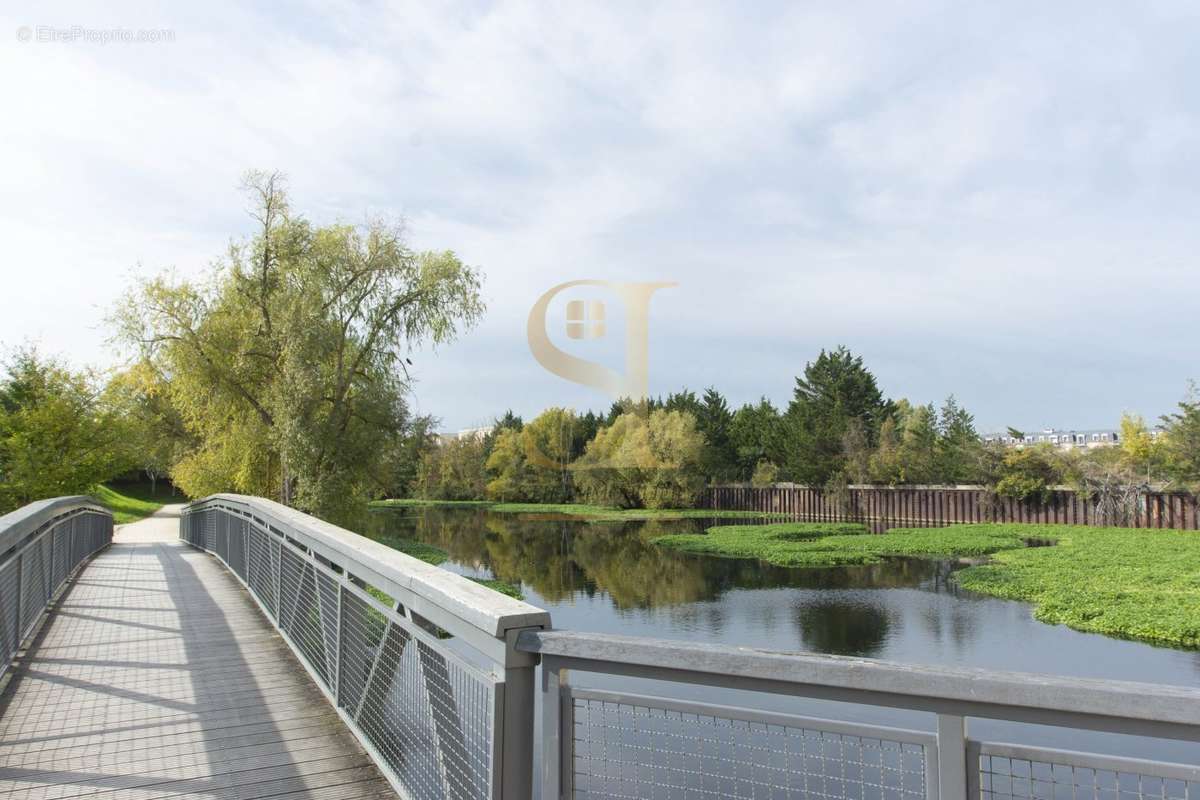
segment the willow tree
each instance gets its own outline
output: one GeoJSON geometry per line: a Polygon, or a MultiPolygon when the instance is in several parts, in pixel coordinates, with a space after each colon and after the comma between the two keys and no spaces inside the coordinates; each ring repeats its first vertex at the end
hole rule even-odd
{"type": "Polygon", "coordinates": [[[233,244],[205,280],[189,281],[165,274],[141,283],[115,315],[119,338],[135,349],[165,379],[172,405],[182,419],[190,444],[171,469],[174,482],[193,497],[225,489],[277,497],[283,502],[326,515],[339,515],[390,481],[385,471],[389,453],[403,438],[410,420],[407,403],[409,353],[420,345],[445,343],[476,322],[483,310],[479,272],[465,265],[451,252],[415,252],[407,243],[401,222],[377,218],[360,225],[339,224],[317,227],[290,209],[281,175],[254,172],[245,179],[257,231],[250,239],[233,244]]]}

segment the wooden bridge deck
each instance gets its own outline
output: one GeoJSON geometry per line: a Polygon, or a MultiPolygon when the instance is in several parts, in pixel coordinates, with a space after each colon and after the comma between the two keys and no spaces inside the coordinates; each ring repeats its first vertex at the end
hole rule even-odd
{"type": "Polygon", "coordinates": [[[392,798],[397,797],[328,702],[237,580],[215,558],[178,542],[178,509],[169,507],[153,518],[118,529],[114,544],[85,567],[61,599],[19,663],[0,699],[0,800],[71,798],[102,800],[300,798],[392,798]]]}

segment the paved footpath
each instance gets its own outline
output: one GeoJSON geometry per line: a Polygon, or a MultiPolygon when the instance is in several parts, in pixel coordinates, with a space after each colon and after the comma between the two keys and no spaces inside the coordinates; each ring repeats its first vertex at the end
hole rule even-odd
{"type": "Polygon", "coordinates": [[[271,797],[281,800],[397,797],[317,687],[235,577],[213,557],[178,541],[178,506],[167,506],[151,518],[117,528],[114,543],[79,572],[24,655],[0,698],[0,800],[72,798],[91,800],[134,800],[202,798],[237,800],[271,797]]]}

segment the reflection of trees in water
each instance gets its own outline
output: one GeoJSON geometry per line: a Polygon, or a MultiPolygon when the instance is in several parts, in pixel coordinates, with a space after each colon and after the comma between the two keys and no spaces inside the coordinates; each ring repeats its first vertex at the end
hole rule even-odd
{"type": "Polygon", "coordinates": [[[922,616],[922,623],[932,639],[941,642],[949,640],[958,651],[964,651],[976,639],[978,622],[975,608],[968,604],[956,603],[949,607],[928,608],[922,616]]]}
{"type": "Polygon", "coordinates": [[[445,549],[453,561],[478,569],[489,569],[496,578],[529,586],[550,601],[561,601],[576,593],[606,592],[618,608],[641,608],[715,600],[730,589],[756,589],[785,587],[843,589],[912,586],[939,580],[940,562],[900,558],[880,564],[824,569],[784,569],[759,562],[685,554],[652,545],[650,540],[669,533],[702,532],[711,520],[658,520],[627,522],[585,522],[574,519],[551,519],[468,508],[427,507],[409,512],[380,511],[372,528],[376,536],[410,538],[445,549]]]}
{"type": "Polygon", "coordinates": [[[801,638],[809,650],[825,653],[860,656],[874,656],[881,650],[894,620],[881,608],[869,604],[825,601],[803,605],[797,609],[796,620],[801,638]]]}

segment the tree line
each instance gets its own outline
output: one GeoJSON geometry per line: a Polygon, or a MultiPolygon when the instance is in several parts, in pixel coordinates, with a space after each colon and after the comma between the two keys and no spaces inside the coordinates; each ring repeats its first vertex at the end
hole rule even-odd
{"type": "Polygon", "coordinates": [[[437,441],[432,435],[421,450],[408,494],[433,499],[473,499],[549,503],[583,502],[626,507],[674,507],[690,505],[707,484],[736,482],[757,485],[788,482],[835,489],[853,484],[902,485],[985,485],[1002,496],[1025,500],[1044,500],[1052,486],[1066,485],[1089,491],[1118,486],[1141,490],[1169,485],[1182,489],[1200,485],[1200,404],[1193,390],[1175,413],[1163,417],[1159,436],[1154,436],[1140,417],[1123,416],[1119,447],[1062,451],[1049,445],[1012,448],[982,441],[971,414],[951,395],[939,405],[887,399],[863,359],[842,346],[821,353],[796,377],[792,400],[781,410],[765,398],[734,409],[715,387],[698,394],[685,390],[639,403],[618,401],[605,413],[551,407],[527,423],[509,410],[483,436],[437,441]]]}

